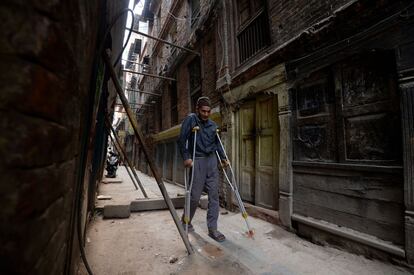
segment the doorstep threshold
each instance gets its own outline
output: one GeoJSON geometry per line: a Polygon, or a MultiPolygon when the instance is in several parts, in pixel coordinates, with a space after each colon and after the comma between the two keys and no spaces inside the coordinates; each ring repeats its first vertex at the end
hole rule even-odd
{"type": "Polygon", "coordinates": [[[379,239],[375,237],[352,229],[344,227],[340,227],[334,224],[324,221],[316,219],[310,217],[306,217],[298,214],[292,214],[291,218],[294,221],[331,233],[363,244],[386,252],[400,257],[405,258],[405,253],[404,249],[393,244],[379,239]]]}

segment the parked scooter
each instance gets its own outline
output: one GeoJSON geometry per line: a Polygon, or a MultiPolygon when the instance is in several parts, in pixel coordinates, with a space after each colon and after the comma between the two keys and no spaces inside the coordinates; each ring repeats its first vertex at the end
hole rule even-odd
{"type": "Polygon", "coordinates": [[[118,167],[119,161],[116,153],[115,153],[111,151],[110,152],[106,162],[106,167],[107,173],[106,177],[109,178],[115,178],[116,176],[116,172],[118,167]]]}

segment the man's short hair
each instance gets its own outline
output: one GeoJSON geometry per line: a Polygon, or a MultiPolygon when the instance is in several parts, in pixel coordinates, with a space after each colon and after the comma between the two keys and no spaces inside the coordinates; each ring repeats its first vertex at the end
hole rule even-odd
{"type": "Polygon", "coordinates": [[[211,107],[211,103],[209,98],[207,97],[201,97],[199,98],[198,99],[196,105],[198,107],[206,106],[211,107]]]}

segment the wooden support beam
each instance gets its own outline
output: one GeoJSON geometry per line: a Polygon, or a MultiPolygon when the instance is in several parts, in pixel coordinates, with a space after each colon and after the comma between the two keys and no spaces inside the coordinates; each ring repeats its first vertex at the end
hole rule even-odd
{"type": "Polygon", "coordinates": [[[183,50],[194,54],[200,56],[200,53],[190,49],[180,46],[165,40],[149,35],[129,28],[126,29],[128,30],[135,33],[146,37],[166,44],[183,50]]]}
{"type": "MultiPolygon", "coordinates": [[[[161,198],[155,198],[157,199],[140,200],[136,200],[131,202],[130,206],[131,212],[150,211],[157,210],[161,210],[168,209],[168,207],[165,201],[161,198]]],[[[184,208],[185,199],[184,195],[183,197],[179,197],[171,198],[171,200],[175,208],[184,208]]]]}
{"type": "MultiPolygon", "coordinates": [[[[134,168],[127,155],[124,149],[121,144],[119,139],[108,118],[106,118],[106,124],[108,132],[109,135],[113,142],[114,142],[110,132],[111,131],[115,139],[117,145],[120,151],[122,152],[123,156],[127,163],[139,186],[141,191],[146,199],[148,196],[143,186],[136,173],[134,168]]],[[[134,184],[137,190],[138,189],[136,185],[134,184]]]]}
{"type": "Polygon", "coordinates": [[[162,95],[157,93],[145,91],[132,89],[127,88],[124,90],[128,91],[137,92],[151,95],[156,96],[157,96],[161,97],[162,95]]]}
{"type": "Polygon", "coordinates": [[[159,75],[151,74],[140,72],[136,72],[131,70],[123,69],[121,71],[129,73],[142,75],[150,77],[163,79],[167,80],[176,81],[176,79],[168,77],[161,76],[159,75]]]}
{"type": "Polygon", "coordinates": [[[105,51],[102,56],[107,69],[109,70],[110,76],[113,82],[117,92],[123,104],[130,122],[134,130],[135,135],[138,139],[140,143],[147,161],[152,172],[154,176],[166,203],[177,228],[187,250],[189,254],[193,254],[194,251],[190,243],[187,235],[180,220],[172,202],[166,189],[163,181],[155,164],[155,162],[146,144],[145,139],[138,125],[137,119],[129,106],[128,101],[125,95],[117,75],[108,54],[105,51]]]}

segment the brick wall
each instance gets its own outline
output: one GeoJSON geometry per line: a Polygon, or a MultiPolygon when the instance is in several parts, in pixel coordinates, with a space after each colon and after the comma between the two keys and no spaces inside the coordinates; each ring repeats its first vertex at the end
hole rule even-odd
{"type": "Polygon", "coordinates": [[[216,52],[214,35],[211,33],[202,40],[201,52],[202,54],[202,92],[203,96],[208,96],[211,101],[213,106],[219,105],[220,98],[219,94],[216,90],[216,52]]]}
{"type": "MultiPolygon", "coordinates": [[[[195,37],[194,30],[198,23],[202,22],[201,17],[206,14],[211,3],[209,0],[201,0],[200,3],[201,12],[200,17],[196,24],[191,28],[189,13],[190,14],[188,1],[179,1],[174,10],[174,17],[167,24],[166,30],[161,34],[158,33],[161,28],[157,29],[155,26],[157,23],[156,16],[158,13],[159,6],[153,8],[153,12],[155,13],[154,26],[152,30],[152,35],[165,39],[169,39],[170,28],[175,24],[177,29],[176,36],[176,44],[186,47],[191,37],[195,37]]],[[[188,113],[190,109],[187,102],[182,102],[182,96],[188,97],[188,77],[187,64],[188,60],[184,60],[176,70],[177,74],[177,79],[179,79],[177,88],[178,92],[178,99],[179,103],[177,107],[179,114],[178,118],[180,122],[188,113]]],[[[148,46],[148,51],[153,53],[151,55],[152,72],[159,75],[159,67],[165,68],[165,65],[171,66],[173,60],[170,58],[171,52],[171,46],[161,43],[160,42],[155,50],[154,48],[155,42],[149,39],[148,46]]],[[[164,116],[167,120],[163,121],[162,129],[167,129],[171,127],[170,114],[170,109],[171,105],[169,95],[163,95],[163,113],[168,114],[164,116]]],[[[161,4],[161,24],[165,25],[169,10],[173,7],[164,3],[161,4]]],[[[159,80],[152,78],[144,78],[145,86],[155,88],[159,80]]],[[[162,88],[163,94],[169,93],[168,86],[163,85],[162,88]]],[[[213,67],[214,60],[211,60],[209,67],[213,67]]],[[[179,53],[182,51],[177,49],[175,53],[179,53]]],[[[215,49],[207,50],[210,51],[215,49]]]]}
{"type": "Polygon", "coordinates": [[[331,16],[335,10],[349,3],[355,1],[349,0],[337,0],[327,1],[323,0],[297,1],[276,1],[268,1],[268,12],[270,23],[272,40],[275,45],[282,45],[282,44],[298,35],[299,33],[325,18],[331,16]]]}
{"type": "Polygon", "coordinates": [[[190,113],[191,109],[189,98],[189,77],[188,72],[187,63],[183,63],[177,70],[177,87],[178,107],[177,105],[178,113],[178,121],[181,121],[180,122],[190,113]]]}
{"type": "Polygon", "coordinates": [[[69,236],[80,144],[80,132],[84,124],[91,72],[97,33],[99,1],[80,2],[76,1],[62,0],[25,3],[17,1],[9,5],[3,3],[0,8],[0,13],[3,21],[0,27],[0,52],[2,59],[0,66],[0,98],[0,190],[2,205],[0,209],[1,263],[1,274],[63,274],[64,270],[69,236]]]}
{"type": "Polygon", "coordinates": [[[169,89],[167,84],[164,84],[163,87],[162,105],[162,131],[171,127],[171,98],[169,89]]]}
{"type": "MultiPolygon", "coordinates": [[[[79,252],[76,246],[76,237],[73,232],[75,191],[78,176],[81,171],[80,159],[82,147],[81,139],[88,131],[94,134],[94,127],[87,129],[87,115],[90,111],[90,83],[96,49],[98,26],[102,9],[106,8],[101,1],[77,1],[62,0],[25,3],[18,1],[12,4],[3,3],[0,7],[0,14],[3,20],[0,30],[0,54],[2,58],[0,65],[0,156],[0,191],[2,203],[0,210],[0,258],[1,274],[56,274],[73,273],[79,252]]],[[[112,31],[113,46],[117,53],[122,43],[123,30],[119,37],[115,27],[112,31]]],[[[108,17],[125,7],[126,1],[107,3],[111,6],[108,17]]],[[[89,174],[85,175],[83,199],[86,208],[89,174]]],[[[94,147],[92,138],[89,152],[84,152],[90,155],[94,147]]],[[[95,112],[98,104],[94,103],[95,112]]]]}
{"type": "MultiPolygon", "coordinates": [[[[283,48],[284,53],[269,56],[269,52],[292,40],[305,31],[313,31],[312,26],[323,21],[327,18],[333,15],[334,11],[346,5],[356,1],[350,0],[341,0],[325,1],[321,0],[303,1],[291,1],[267,0],[266,4],[270,33],[271,44],[266,51],[262,51],[241,65],[239,65],[239,58],[237,54],[238,45],[237,38],[238,26],[237,1],[232,1],[227,3],[227,33],[228,34],[227,41],[229,49],[228,56],[229,57],[228,64],[223,64],[223,66],[228,65],[230,72],[233,76],[232,83],[233,88],[245,82],[271,67],[301,55],[315,49],[301,43],[283,48]],[[262,62],[255,64],[258,59],[262,59],[262,62]]],[[[217,61],[222,61],[222,49],[224,41],[224,23],[220,23],[216,31],[217,49],[217,61]]],[[[224,14],[222,9],[219,16],[219,22],[223,20],[224,14]]],[[[321,24],[317,28],[321,27],[325,24],[321,24]]],[[[311,38],[318,38],[317,35],[311,38]]],[[[221,72],[221,76],[225,72],[221,72]]]]}

